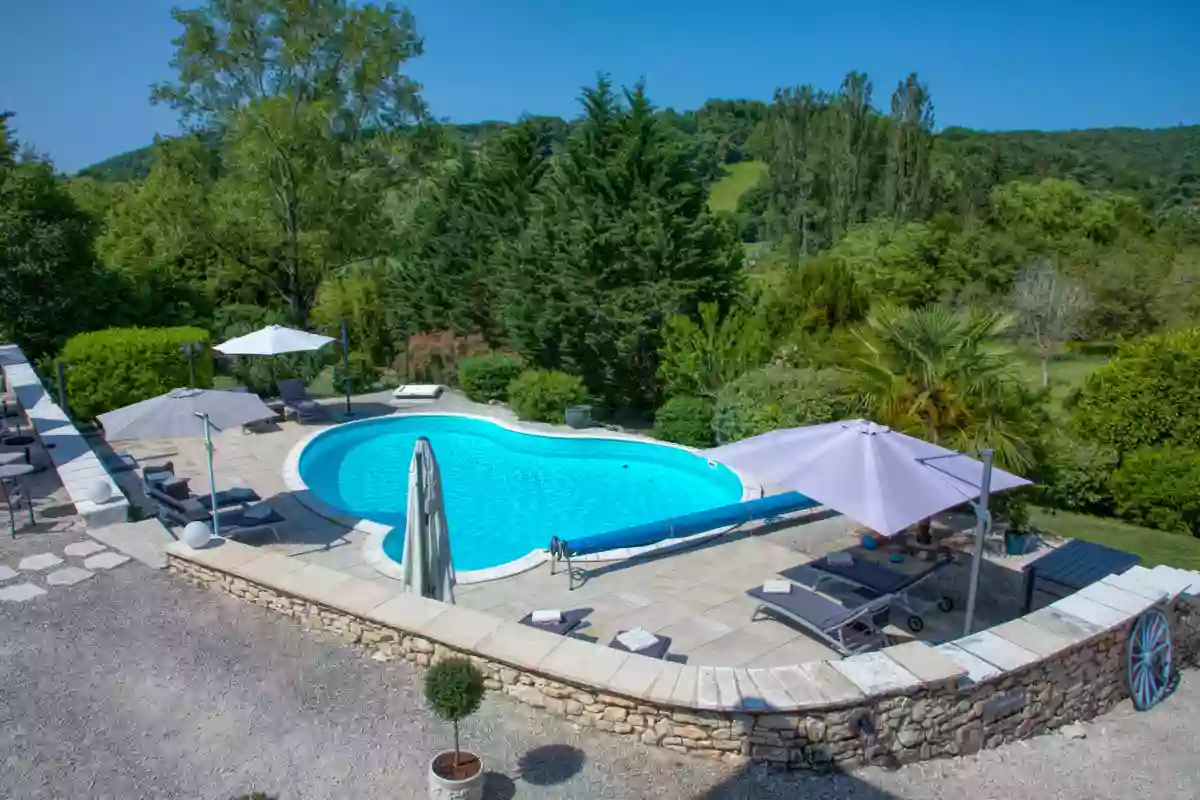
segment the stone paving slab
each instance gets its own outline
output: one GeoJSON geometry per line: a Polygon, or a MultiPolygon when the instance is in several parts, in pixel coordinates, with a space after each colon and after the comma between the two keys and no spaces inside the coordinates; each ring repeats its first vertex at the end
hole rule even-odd
{"type": "Polygon", "coordinates": [[[1184,570],[1164,565],[1157,565],[1150,571],[1159,575],[1167,575],[1177,580],[1184,585],[1182,593],[1195,596],[1200,594],[1200,572],[1184,570]]]}
{"type": "Polygon", "coordinates": [[[34,584],[26,583],[21,583],[0,588],[0,602],[23,602],[47,594],[46,590],[42,589],[34,584]]]}
{"type": "Polygon", "coordinates": [[[970,680],[976,683],[980,683],[1000,675],[1003,671],[998,667],[952,644],[943,644],[934,648],[942,655],[958,664],[965,669],[970,680]]]}
{"type": "Polygon", "coordinates": [[[504,621],[473,648],[480,654],[508,664],[527,669],[532,669],[562,642],[563,637],[516,622],[504,621]]]}
{"type": "Polygon", "coordinates": [[[670,702],[675,705],[691,707],[695,704],[697,697],[699,674],[699,668],[695,666],[682,666],[678,678],[673,687],[670,702]]]}
{"type": "Polygon", "coordinates": [[[0,582],[6,581],[16,577],[20,574],[17,571],[5,565],[0,565],[0,582]]]}
{"type": "Polygon", "coordinates": [[[1026,621],[1057,634],[1062,637],[1076,643],[1085,641],[1104,631],[1105,627],[1086,621],[1076,616],[1064,612],[1052,606],[1046,606],[1023,617],[1026,621]]]}
{"type": "Polygon", "coordinates": [[[609,686],[614,692],[639,697],[645,697],[665,667],[669,662],[635,654],[631,655],[618,669],[609,682],[609,686]]]}
{"type": "Polygon", "coordinates": [[[573,639],[566,638],[536,666],[539,671],[544,670],[556,675],[571,675],[573,680],[589,686],[605,687],[630,654],[612,648],[600,647],[594,644],[573,639]]]}
{"type": "Polygon", "coordinates": [[[64,549],[64,554],[68,556],[77,557],[85,557],[106,550],[106,546],[94,541],[85,541],[69,544],[64,549]]]}
{"type": "Polygon", "coordinates": [[[646,694],[647,699],[656,702],[667,703],[671,702],[674,690],[684,669],[682,665],[676,662],[662,660],[659,674],[646,694]]]}
{"type": "Polygon", "coordinates": [[[1083,588],[1076,595],[1127,613],[1131,615],[1138,615],[1158,602],[1102,582],[1097,582],[1083,588]]]}
{"type": "Polygon", "coordinates": [[[367,615],[370,620],[408,632],[417,632],[449,608],[448,605],[426,598],[414,595],[398,594],[372,609],[367,615]]]}
{"type": "Polygon", "coordinates": [[[1016,670],[1038,660],[1038,655],[988,631],[983,631],[957,640],[952,644],[1006,671],[1016,670]]]}
{"type": "Polygon", "coordinates": [[[1077,595],[1071,595],[1052,603],[1048,607],[1078,618],[1104,630],[1111,629],[1128,621],[1133,615],[1077,595]]]}
{"type": "Polygon", "coordinates": [[[128,522],[100,527],[89,530],[89,535],[111,548],[127,555],[152,568],[161,569],[166,567],[166,549],[176,543],[173,535],[158,519],[153,518],[134,522],[128,522]]]}
{"type": "Polygon", "coordinates": [[[86,569],[93,570],[108,570],[122,565],[131,560],[130,557],[116,553],[110,552],[104,552],[85,559],[83,564],[86,569]]]}
{"type": "Polygon", "coordinates": [[[830,662],[830,666],[849,680],[866,695],[882,695],[901,692],[913,689],[921,685],[922,681],[894,660],[879,652],[855,655],[838,662],[830,662]]]}
{"type": "Polygon", "coordinates": [[[695,701],[698,707],[706,709],[717,709],[721,707],[719,687],[716,678],[716,668],[709,666],[699,666],[698,671],[695,701]]]}
{"type": "Polygon", "coordinates": [[[715,677],[717,684],[720,709],[731,710],[741,708],[743,699],[734,669],[730,667],[716,667],[715,672],[715,677]]]}
{"type": "Polygon", "coordinates": [[[1023,619],[1016,619],[991,628],[991,632],[1044,658],[1071,647],[1075,642],[1071,639],[1023,619]]]}
{"type": "Polygon", "coordinates": [[[965,675],[966,671],[960,665],[946,658],[925,642],[911,641],[886,648],[880,651],[927,685],[954,680],[965,675]]]}
{"type": "Polygon", "coordinates": [[[74,585],[92,577],[94,573],[88,570],[73,566],[60,569],[50,573],[46,577],[47,584],[53,586],[67,586],[74,585]]]}
{"type": "Polygon", "coordinates": [[[18,565],[18,569],[25,571],[39,571],[49,569],[60,565],[64,563],[62,559],[52,553],[44,553],[26,557],[21,560],[18,565]]]}
{"type": "MultiPolygon", "coordinates": [[[[770,669],[746,669],[745,674],[750,682],[750,686],[741,686],[743,698],[756,697],[762,702],[762,706],[767,710],[788,709],[795,707],[795,702],[779,680],[774,677],[770,669]]],[[[739,681],[742,674],[739,670],[739,681]]]]}
{"type": "Polygon", "coordinates": [[[1155,602],[1160,602],[1177,595],[1179,591],[1169,592],[1154,585],[1150,571],[1140,567],[1135,567],[1125,573],[1111,575],[1102,579],[1100,583],[1115,587],[1155,602]]]}

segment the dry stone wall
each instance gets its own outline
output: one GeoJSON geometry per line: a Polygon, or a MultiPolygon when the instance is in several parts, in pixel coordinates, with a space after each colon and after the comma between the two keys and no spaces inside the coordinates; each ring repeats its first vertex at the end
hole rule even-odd
{"type": "MultiPolygon", "coordinates": [[[[956,672],[931,672],[925,646],[900,645],[890,660],[873,654],[842,662],[769,670],[689,670],[640,657],[622,672],[631,693],[611,692],[612,679],[599,686],[524,666],[517,651],[506,661],[348,611],[338,605],[204,564],[182,547],[169,554],[169,569],[191,581],[286,614],[308,628],[330,632],[347,643],[368,649],[377,660],[403,659],[423,667],[448,656],[466,656],[483,670],[488,688],[578,724],[686,754],[739,762],[750,759],[793,769],[821,769],[872,764],[887,766],[974,752],[1104,713],[1128,693],[1125,686],[1125,645],[1134,618],[1061,648],[1068,635],[1047,645],[1045,637],[1027,639],[1028,646],[1055,651],[1041,658],[1013,645],[992,658],[1034,657],[1028,663],[1002,672],[966,650],[944,645],[938,649],[967,667],[956,672]],[[718,690],[716,704],[732,690],[739,700],[737,709],[699,708],[705,701],[707,680],[718,690]],[[797,707],[796,698],[810,689],[805,680],[823,688],[805,708],[779,709],[785,696],[797,707]],[[912,680],[895,680],[898,671],[912,680]],[[864,690],[873,680],[880,688],[864,690]],[[925,671],[927,680],[913,678],[925,671]]],[[[1169,604],[1179,654],[1193,660],[1200,637],[1195,601],[1186,596],[1169,604]]],[[[997,644],[982,634],[962,646],[986,653],[997,644]]],[[[394,599],[405,619],[419,620],[402,595],[394,599]]],[[[343,580],[339,596],[349,595],[343,580]]]]}

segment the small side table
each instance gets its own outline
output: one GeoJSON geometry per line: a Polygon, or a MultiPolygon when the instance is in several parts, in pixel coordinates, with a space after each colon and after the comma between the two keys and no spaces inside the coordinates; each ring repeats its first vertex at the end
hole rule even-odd
{"type": "MultiPolygon", "coordinates": [[[[16,511],[14,507],[12,497],[4,486],[4,481],[11,479],[20,490],[19,477],[32,474],[35,470],[30,464],[5,464],[0,466],[0,486],[10,517],[10,535],[14,540],[16,535],[15,517],[16,511]]],[[[30,525],[35,524],[32,499],[26,490],[22,493],[25,497],[29,512],[30,525]]]]}

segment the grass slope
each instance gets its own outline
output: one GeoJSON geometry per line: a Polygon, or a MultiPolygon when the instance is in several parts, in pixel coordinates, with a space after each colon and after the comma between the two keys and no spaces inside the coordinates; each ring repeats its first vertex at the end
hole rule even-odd
{"type": "Polygon", "coordinates": [[[766,170],[766,163],[759,161],[747,161],[725,165],[725,175],[712,186],[709,198],[709,208],[715,212],[726,211],[732,213],[736,211],[738,201],[742,194],[755,185],[766,170]]]}
{"type": "Polygon", "coordinates": [[[1031,507],[1031,520],[1036,527],[1053,535],[1086,540],[1139,555],[1142,559],[1142,566],[1150,567],[1160,564],[1191,570],[1200,570],[1200,538],[1181,534],[1174,534],[1135,525],[1112,519],[1031,507]]]}

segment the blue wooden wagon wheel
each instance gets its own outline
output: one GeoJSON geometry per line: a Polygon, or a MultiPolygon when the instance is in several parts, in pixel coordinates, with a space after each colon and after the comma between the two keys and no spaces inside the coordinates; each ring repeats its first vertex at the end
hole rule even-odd
{"type": "Polygon", "coordinates": [[[1127,677],[1130,694],[1134,707],[1140,711],[1147,710],[1159,702],[1168,692],[1172,675],[1172,642],[1169,624],[1163,613],[1156,609],[1151,609],[1139,617],[1130,634],[1128,652],[1127,677]]]}

